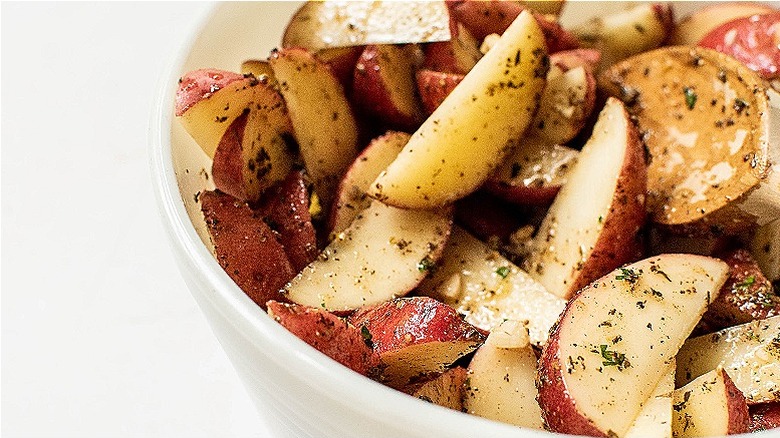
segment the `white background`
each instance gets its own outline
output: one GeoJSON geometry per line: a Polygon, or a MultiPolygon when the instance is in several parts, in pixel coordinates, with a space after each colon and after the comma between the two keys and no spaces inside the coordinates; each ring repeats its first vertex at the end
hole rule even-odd
{"type": "Polygon", "coordinates": [[[2,173],[2,277],[1,281],[2,437],[254,437],[268,436],[238,379],[188,291],[174,263],[155,205],[149,169],[147,129],[159,77],[191,27],[209,10],[209,4],[167,3],[60,3],[54,4],[2,3],[2,173]]]}

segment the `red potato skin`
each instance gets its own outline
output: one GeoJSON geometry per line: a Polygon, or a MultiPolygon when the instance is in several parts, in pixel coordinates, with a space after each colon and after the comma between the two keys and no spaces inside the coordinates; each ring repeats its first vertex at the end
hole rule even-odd
{"type": "MultiPolygon", "coordinates": [[[[516,2],[491,0],[487,1],[466,1],[447,2],[452,17],[461,23],[480,41],[488,35],[493,33],[501,35],[525,8],[516,2]]],[[[578,48],[579,44],[578,39],[553,20],[549,20],[543,15],[533,11],[535,19],[544,33],[549,53],[578,48]]]]}
{"type": "Polygon", "coordinates": [[[484,188],[491,193],[507,201],[518,205],[549,206],[553,201],[562,186],[558,185],[552,185],[533,187],[522,185],[510,185],[498,180],[491,179],[485,183],[484,188]]]}
{"type": "MultiPolygon", "coordinates": [[[[458,47],[456,41],[464,37],[459,36],[462,30],[468,32],[468,29],[463,26],[450,15],[450,26],[451,40],[447,41],[427,43],[423,47],[424,60],[422,66],[422,68],[431,70],[464,75],[473,67],[473,62],[467,54],[462,51],[466,49],[458,47]]],[[[478,51],[478,40],[469,33],[470,38],[464,38],[468,41],[475,39],[473,50],[478,51]]]]}
{"type": "Polygon", "coordinates": [[[175,114],[177,117],[183,115],[187,110],[200,101],[208,98],[222,88],[236,81],[246,80],[249,84],[255,78],[248,78],[241,74],[217,69],[199,69],[187,73],[179,79],[179,84],[175,98],[175,114]]]}
{"type": "Polygon", "coordinates": [[[719,257],[728,264],[730,269],[729,277],[723,286],[718,296],[710,305],[702,318],[702,322],[709,330],[716,331],[724,328],[770,317],[780,315],[780,297],[773,292],[772,284],[763,274],[757,263],[749,252],[743,249],[720,253],[719,257]]]}
{"type": "Polygon", "coordinates": [[[343,319],[327,311],[296,304],[282,303],[275,301],[268,301],[267,306],[270,316],[297,337],[329,357],[356,372],[365,376],[373,376],[380,368],[379,356],[368,346],[359,329],[349,324],[343,319]]]}
{"type": "Polygon", "coordinates": [[[673,36],[675,27],[675,22],[674,11],[670,4],[663,3],[654,3],[652,6],[655,14],[658,20],[662,24],[665,29],[665,38],[660,45],[665,45],[669,43],[673,36]]]}
{"type": "Polygon", "coordinates": [[[432,342],[448,342],[461,340],[482,342],[485,338],[480,331],[463,320],[454,308],[429,297],[411,297],[409,298],[399,298],[376,305],[359,309],[349,317],[349,322],[358,327],[366,327],[371,334],[375,352],[381,354],[399,350],[415,345],[432,342]]]}
{"type": "MultiPolygon", "coordinates": [[[[536,384],[538,392],[537,401],[540,405],[545,428],[553,432],[577,435],[608,438],[606,434],[601,431],[588,419],[583,416],[577,409],[574,401],[570,397],[563,379],[564,368],[559,353],[559,337],[560,326],[557,322],[551,330],[549,342],[543,346],[539,362],[549,365],[545,367],[539,366],[536,384]]],[[[559,318],[559,322],[563,320],[572,301],[569,302],[559,318]]]]}
{"type": "Polygon", "coordinates": [[[285,180],[268,191],[264,196],[257,210],[274,231],[279,232],[279,239],[286,253],[295,272],[299,272],[307,265],[315,259],[318,254],[316,235],[309,210],[309,195],[303,175],[301,171],[296,170],[289,173],[285,180]]]}
{"type": "Polygon", "coordinates": [[[746,399],[741,391],[735,385],[732,380],[728,375],[725,370],[721,370],[724,379],[724,383],[727,394],[727,405],[729,422],[728,431],[729,435],[746,433],[750,431],[751,418],[746,399]]]}
{"type": "Polygon", "coordinates": [[[601,60],[601,51],[594,49],[572,49],[555,53],[550,56],[550,63],[559,67],[565,72],[571,69],[582,66],[588,71],[592,72],[601,60]]]}
{"type": "Polygon", "coordinates": [[[731,56],[745,64],[764,78],[770,80],[780,77],[780,49],[777,44],[780,39],[780,11],[777,12],[741,18],[728,22],[719,26],[702,38],[698,45],[716,50],[731,56]]]}
{"type": "Polygon", "coordinates": [[[228,128],[216,148],[212,165],[212,176],[217,189],[236,198],[246,200],[246,192],[244,186],[244,181],[243,172],[244,164],[242,156],[242,145],[249,113],[246,110],[242,115],[235,119],[228,128]]]}
{"type": "Polygon", "coordinates": [[[423,114],[414,84],[413,60],[409,59],[403,60],[398,58],[400,48],[395,47],[368,45],[361,54],[355,66],[353,80],[353,94],[352,99],[356,107],[375,116],[379,120],[387,124],[387,128],[399,130],[406,132],[413,132],[419,127],[423,120],[423,114]],[[386,72],[390,63],[405,62],[408,71],[401,75],[392,75],[386,72]]]}
{"type": "Polygon", "coordinates": [[[617,184],[610,210],[605,218],[601,235],[575,281],[570,286],[571,294],[575,293],[587,285],[623,265],[640,259],[644,252],[644,243],[641,237],[647,214],[645,204],[647,185],[647,166],[643,146],[635,126],[630,123],[627,142],[628,146],[617,184]]]}
{"type": "Polygon", "coordinates": [[[460,200],[455,203],[455,221],[482,240],[487,241],[496,237],[505,242],[513,232],[522,226],[524,217],[518,209],[505,203],[489,194],[479,191],[460,200]]]}
{"type": "Polygon", "coordinates": [[[453,90],[463,79],[465,75],[459,74],[442,72],[425,69],[421,69],[416,74],[417,88],[421,99],[423,108],[426,115],[431,115],[453,90]]]}
{"type": "Polygon", "coordinates": [[[354,46],[351,47],[324,49],[317,52],[315,56],[329,66],[333,74],[341,84],[344,89],[346,94],[351,95],[353,83],[353,77],[355,66],[364,49],[364,46],[354,46]]]}
{"type": "Polygon", "coordinates": [[[774,402],[749,406],[750,420],[750,432],[756,432],[778,428],[780,428],[780,402],[774,402]]]}
{"type": "Polygon", "coordinates": [[[200,194],[199,199],[208,229],[216,250],[217,260],[223,269],[252,300],[264,309],[266,304],[270,300],[286,301],[280,290],[294,277],[295,273],[282,246],[273,231],[250,208],[246,203],[219,191],[205,191],[200,194]]]}

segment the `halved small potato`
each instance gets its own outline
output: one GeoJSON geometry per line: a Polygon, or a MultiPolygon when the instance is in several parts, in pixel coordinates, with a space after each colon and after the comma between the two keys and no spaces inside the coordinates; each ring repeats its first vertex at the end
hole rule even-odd
{"type": "Polygon", "coordinates": [[[294,15],[289,22],[282,39],[283,48],[300,47],[312,50],[334,47],[340,47],[373,44],[387,44],[420,43],[438,41],[446,41],[450,40],[449,15],[444,2],[388,1],[365,2],[345,1],[325,1],[321,2],[306,2],[294,15]]]}
{"type": "Polygon", "coordinates": [[[780,315],[764,320],[759,320],[688,340],[680,350],[677,359],[678,366],[676,378],[677,385],[681,386],[702,375],[718,367],[725,369],[735,384],[742,392],[750,404],[780,401],[780,315]]]}
{"type": "Polygon", "coordinates": [[[730,234],[780,217],[780,173],[773,168],[773,163],[780,162],[780,134],[777,93],[769,90],[757,74],[735,59],[710,49],[686,47],[667,47],[638,55],[615,65],[603,74],[599,83],[612,95],[617,96],[625,102],[630,114],[635,118],[649,152],[648,183],[648,208],[654,222],[681,232],[706,233],[721,231],[730,234]]]}
{"type": "Polygon", "coordinates": [[[369,195],[388,204],[404,208],[436,208],[468,195],[479,187],[508,153],[513,150],[535,113],[544,84],[549,63],[542,34],[532,15],[525,11],[513,23],[493,49],[481,59],[458,86],[414,134],[398,157],[372,184],[369,195]]]}
{"type": "Polygon", "coordinates": [[[667,368],[728,276],[728,266],[720,260],[702,256],[675,254],[649,258],[616,270],[586,287],[568,303],[542,352],[539,362],[539,401],[548,429],[557,432],[598,437],[624,436],[640,413],[643,406],[652,395],[667,368]]]}
{"type": "Polygon", "coordinates": [[[361,212],[347,229],[335,237],[322,253],[287,285],[283,293],[293,302],[332,311],[354,310],[360,307],[379,303],[405,295],[419,284],[434,266],[442,253],[451,228],[451,210],[437,212],[420,210],[402,210],[374,201],[367,209],[361,212]]]}

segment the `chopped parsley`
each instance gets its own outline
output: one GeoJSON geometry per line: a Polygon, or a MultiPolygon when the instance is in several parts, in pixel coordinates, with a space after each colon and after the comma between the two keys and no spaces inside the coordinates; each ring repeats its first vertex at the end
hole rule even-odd
{"type": "Polygon", "coordinates": [[[623,280],[628,282],[632,284],[636,282],[639,278],[639,274],[632,269],[628,268],[620,268],[621,273],[616,276],[616,280],[623,280]]]}
{"type": "Polygon", "coordinates": [[[362,337],[367,346],[373,348],[372,335],[367,327],[368,326],[363,325],[360,330],[361,334],[362,337]]]}
{"type": "Polygon", "coordinates": [[[496,269],[495,273],[498,275],[502,278],[506,278],[509,274],[510,272],[510,268],[506,266],[503,266],[496,269]]]}
{"type": "Polygon", "coordinates": [[[427,271],[431,271],[434,266],[434,262],[433,261],[430,257],[426,256],[419,262],[418,261],[417,267],[418,271],[423,272],[427,271]]]}
{"type": "Polygon", "coordinates": [[[625,355],[616,351],[609,350],[607,345],[602,344],[598,347],[600,347],[600,353],[603,359],[602,364],[604,366],[617,366],[619,370],[621,370],[630,367],[630,364],[626,358],[625,355]]]}
{"type": "Polygon", "coordinates": [[[683,90],[686,104],[689,110],[693,110],[697,101],[698,97],[693,87],[684,87],[683,90]]]}

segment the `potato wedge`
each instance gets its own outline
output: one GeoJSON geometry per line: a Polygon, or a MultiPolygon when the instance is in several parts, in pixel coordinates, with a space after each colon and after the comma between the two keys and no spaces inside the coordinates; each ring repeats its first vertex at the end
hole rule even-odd
{"type": "Polygon", "coordinates": [[[780,401],[780,316],[765,319],[725,329],[715,333],[694,338],[688,340],[678,353],[676,383],[681,386],[702,375],[718,367],[725,369],[735,384],[742,392],[750,404],[780,401]]]}
{"type": "Polygon", "coordinates": [[[517,426],[543,430],[541,411],[536,399],[535,381],[537,361],[533,350],[528,342],[527,331],[521,324],[519,329],[526,330],[526,345],[518,345],[513,348],[503,348],[495,344],[491,339],[501,334],[501,326],[491,333],[485,343],[477,351],[469,364],[468,377],[465,390],[464,409],[467,413],[517,426]]]}
{"type": "Polygon", "coordinates": [[[613,98],[608,100],[593,130],[593,134],[579,155],[576,164],[569,170],[567,183],[560,190],[530,245],[530,254],[524,261],[523,268],[550,292],[566,300],[584,286],[621,265],[639,258],[641,246],[637,239],[638,233],[645,221],[645,205],[646,169],[643,149],[635,128],[621,102],[613,98]]]}
{"type": "Polygon", "coordinates": [[[439,375],[427,381],[404,388],[404,392],[422,400],[458,411],[463,410],[464,385],[467,379],[467,369],[460,367],[456,367],[446,371],[439,375]]]}
{"type": "Polygon", "coordinates": [[[602,55],[600,64],[600,68],[606,68],[619,61],[634,55],[659,47],[669,39],[674,28],[673,12],[670,5],[662,3],[644,3],[632,7],[624,11],[619,11],[606,16],[595,17],[572,30],[583,46],[600,50],[602,55]]]}
{"type": "Polygon", "coordinates": [[[633,57],[613,66],[600,77],[600,83],[610,94],[621,98],[638,124],[650,156],[648,171],[648,208],[654,222],[684,233],[700,233],[722,232],[733,234],[757,224],[761,225],[780,216],[780,173],[771,169],[780,154],[780,130],[775,126],[780,119],[774,99],[777,93],[767,89],[757,74],[732,58],[707,48],[667,47],[633,57]]]}
{"type": "Polygon", "coordinates": [[[270,300],[286,301],[280,291],[288,281],[294,277],[295,273],[283,248],[272,231],[260,217],[256,215],[245,202],[218,191],[204,191],[199,196],[202,210],[214,248],[217,260],[224,270],[253,301],[264,309],[266,304],[270,300]]]}
{"type": "Polygon", "coordinates": [[[691,255],[664,255],[643,260],[615,271],[586,287],[568,303],[540,356],[538,377],[539,399],[546,425],[551,431],[597,437],[624,436],[657,386],[669,364],[727,278],[728,268],[726,264],[714,258],[691,255]]]}
{"type": "Polygon", "coordinates": [[[362,308],[350,315],[349,322],[369,334],[374,349],[379,355],[384,367],[379,380],[398,390],[421,379],[444,372],[449,365],[478,348],[484,342],[484,337],[480,331],[463,320],[451,307],[436,300],[426,297],[396,298],[380,304],[362,308]]]}
{"type": "Polygon", "coordinates": [[[362,306],[375,304],[408,294],[429,273],[442,253],[451,228],[451,211],[435,212],[419,210],[402,210],[374,201],[367,209],[360,213],[348,228],[337,236],[314,261],[305,268],[285,287],[284,293],[292,302],[333,311],[353,310],[362,306]]]}
{"type": "Polygon", "coordinates": [[[417,87],[426,115],[432,114],[435,110],[464,78],[463,74],[447,73],[426,69],[422,69],[417,71],[416,75],[417,87]]]}
{"type": "Polygon", "coordinates": [[[350,167],[339,185],[336,198],[330,212],[329,227],[331,234],[337,234],[345,230],[359,214],[369,206],[372,200],[366,193],[374,179],[396,158],[407,142],[410,136],[402,132],[391,131],[374,139],[360,154],[350,167]]]}
{"type": "Polygon", "coordinates": [[[406,1],[383,2],[325,1],[323,2],[306,2],[291,18],[282,39],[282,48],[300,47],[315,51],[326,48],[374,44],[395,44],[446,41],[450,40],[449,15],[443,2],[428,2],[406,1]]]}
{"type": "Polygon", "coordinates": [[[400,155],[372,184],[369,195],[389,204],[404,208],[436,208],[463,197],[477,189],[507,154],[513,150],[535,113],[544,83],[548,65],[542,33],[530,13],[523,13],[513,23],[498,43],[469,73],[459,85],[413,135],[400,155]]]}
{"type": "Polygon", "coordinates": [[[777,219],[757,229],[750,245],[752,254],[756,260],[765,276],[772,282],[780,280],[780,219],[777,219]]]}
{"type": "Polygon", "coordinates": [[[359,329],[333,314],[323,310],[295,304],[281,303],[274,301],[268,301],[267,306],[269,316],[279,323],[296,336],[321,352],[345,366],[360,374],[373,377],[378,374],[380,367],[379,355],[374,352],[359,329]]]}
{"type": "Polygon", "coordinates": [[[325,209],[329,209],[339,181],[358,153],[358,129],[352,110],[341,85],[328,67],[304,49],[287,49],[271,53],[270,64],[279,83],[281,93],[287,105],[295,136],[300,147],[300,152],[316,191],[325,209]]]}
{"type": "Polygon", "coordinates": [[[673,415],[673,434],[674,438],[722,436],[749,432],[750,417],[747,404],[743,395],[735,386],[728,374],[721,367],[696,379],[673,393],[674,404],[673,415]]]}
{"type": "Polygon", "coordinates": [[[672,394],[675,388],[675,381],[676,361],[672,361],[669,365],[661,380],[656,387],[651,397],[644,405],[638,416],[626,434],[624,438],[642,438],[651,436],[655,438],[672,438],[672,422],[673,401],[672,394]]]}
{"type": "Polygon", "coordinates": [[[418,292],[441,300],[451,305],[465,316],[465,320],[484,330],[492,330],[504,320],[527,321],[532,344],[540,346],[546,342],[550,330],[565,306],[565,301],[551,294],[522,270],[480,241],[461,229],[454,227],[437,269],[419,285],[418,292]]]}

